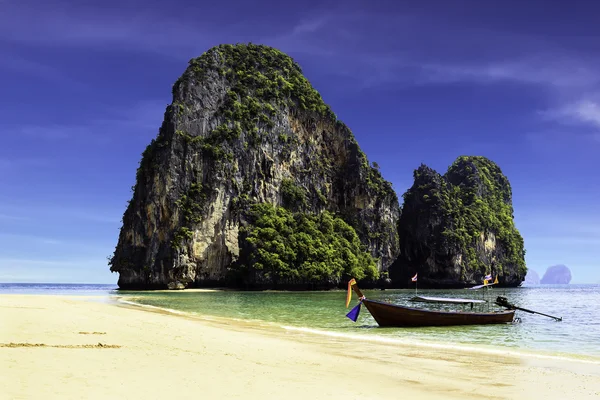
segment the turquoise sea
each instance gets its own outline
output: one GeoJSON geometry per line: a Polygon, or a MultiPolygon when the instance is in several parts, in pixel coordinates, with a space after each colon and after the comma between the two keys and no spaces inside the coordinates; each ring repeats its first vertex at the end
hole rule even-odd
{"type": "MultiPolygon", "coordinates": [[[[418,290],[419,295],[440,296],[485,299],[491,302],[499,295],[506,296],[512,303],[522,307],[563,318],[561,322],[543,316],[517,311],[516,316],[522,320],[518,323],[503,325],[414,328],[380,328],[363,306],[356,323],[344,316],[358,302],[354,293],[349,309],[345,307],[346,291],[312,292],[278,292],[202,291],[164,291],[148,292],[118,291],[116,285],[22,284],[0,284],[0,293],[81,295],[96,296],[174,311],[197,317],[216,317],[254,322],[258,325],[283,327],[292,331],[322,335],[323,341],[332,336],[344,336],[361,340],[438,345],[455,345],[465,347],[524,352],[600,360],[600,285],[545,285],[507,289],[498,288],[487,291],[453,290],[418,290]]],[[[368,298],[413,306],[433,307],[427,304],[408,302],[416,290],[367,290],[363,292],[368,298]]],[[[492,304],[482,307],[493,309],[497,307],[492,304]]]]}

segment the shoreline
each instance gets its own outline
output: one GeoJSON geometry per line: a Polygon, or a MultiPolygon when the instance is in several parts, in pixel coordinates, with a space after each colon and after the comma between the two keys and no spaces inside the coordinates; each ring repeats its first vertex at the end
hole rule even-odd
{"type": "Polygon", "coordinates": [[[346,337],[331,337],[326,339],[321,335],[260,326],[247,322],[172,314],[157,307],[153,311],[137,305],[121,304],[112,296],[79,296],[10,294],[0,296],[0,384],[8,398],[80,398],[83,392],[93,398],[154,398],[163,396],[225,398],[284,398],[397,399],[399,394],[426,399],[514,399],[543,397],[547,399],[596,398],[600,395],[600,369],[597,365],[573,360],[544,359],[504,353],[486,354],[467,352],[460,349],[430,348],[408,344],[373,343],[346,337]]]}
{"type": "MultiPolygon", "coordinates": [[[[520,357],[530,357],[560,360],[570,360],[594,364],[600,364],[600,354],[589,354],[582,352],[556,351],[529,347],[494,345],[488,345],[472,342],[453,342],[428,338],[404,338],[365,334],[353,334],[345,333],[339,330],[329,330],[298,325],[292,325],[266,320],[229,317],[183,311],[136,302],[137,298],[134,294],[147,293],[138,291],[117,290],[112,293],[104,292],[92,293],[54,293],[50,292],[28,293],[11,292],[5,293],[0,292],[0,296],[50,296],[86,299],[124,305],[126,304],[141,311],[149,311],[162,312],[180,317],[188,317],[201,321],[221,321],[221,325],[227,325],[231,322],[247,324],[262,329],[273,328],[325,337],[337,337],[355,341],[387,343],[391,345],[410,346],[419,346],[425,348],[452,349],[459,351],[486,354],[508,354],[520,357]]],[[[153,290],[152,293],[197,293],[226,292],[231,290],[227,289],[194,288],[182,290],[153,290]]],[[[294,291],[271,291],[278,293],[294,293],[294,291]]],[[[335,290],[342,292],[346,290],[335,290]]]]}
{"type": "Polygon", "coordinates": [[[600,356],[577,353],[559,352],[552,352],[544,350],[504,346],[489,346],[472,343],[457,343],[432,339],[426,340],[413,338],[409,339],[363,334],[351,334],[333,330],[326,330],[301,326],[296,326],[267,321],[216,316],[201,313],[195,314],[179,310],[139,303],[129,299],[123,299],[116,296],[114,300],[116,304],[147,312],[155,312],[207,322],[214,323],[220,326],[230,325],[232,323],[239,324],[248,328],[262,331],[271,330],[291,333],[296,332],[317,337],[331,337],[354,341],[369,342],[401,346],[415,346],[425,348],[460,351],[484,355],[502,354],[518,357],[528,357],[545,359],[571,361],[600,365],[600,356]]]}

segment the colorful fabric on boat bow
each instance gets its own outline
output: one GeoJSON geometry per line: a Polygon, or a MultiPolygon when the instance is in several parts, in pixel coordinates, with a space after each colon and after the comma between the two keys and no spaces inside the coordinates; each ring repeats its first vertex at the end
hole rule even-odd
{"type": "Polygon", "coordinates": [[[364,298],[364,296],[362,297],[358,305],[353,308],[350,312],[346,314],[347,317],[353,321],[356,322],[360,312],[361,304],[362,306],[362,301],[364,298]]]}
{"type": "MultiPolygon", "coordinates": [[[[359,298],[359,304],[353,308],[350,312],[346,314],[347,317],[353,321],[356,322],[360,312],[360,309],[362,302],[365,298],[364,294],[363,296],[359,298]]],[[[351,299],[352,293],[352,286],[356,284],[356,282],[354,278],[352,278],[348,283],[348,288],[346,302],[346,308],[348,308],[351,299]]]]}
{"type": "Polygon", "coordinates": [[[356,284],[356,282],[354,278],[352,278],[348,283],[347,295],[346,302],[346,308],[348,308],[351,299],[352,291],[352,285],[356,284]]]}

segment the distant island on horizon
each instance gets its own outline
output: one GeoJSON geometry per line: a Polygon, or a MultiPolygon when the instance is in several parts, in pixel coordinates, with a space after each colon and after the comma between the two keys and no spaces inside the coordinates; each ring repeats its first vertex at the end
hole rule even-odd
{"type": "Polygon", "coordinates": [[[158,135],[143,152],[132,197],[125,211],[117,244],[109,263],[111,271],[119,274],[118,286],[123,289],[175,289],[218,286],[245,289],[285,289],[298,290],[342,288],[352,276],[364,287],[398,288],[414,286],[410,278],[418,273],[419,288],[455,288],[482,283],[486,274],[498,278],[499,286],[518,287],[526,276],[524,241],[514,224],[511,185],[497,164],[483,156],[459,156],[443,175],[423,164],[414,171],[414,183],[403,195],[402,206],[394,189],[360,148],[351,130],[339,119],[303,75],[301,67],[289,56],[274,48],[255,44],[224,45],[215,46],[193,60],[173,86],[173,101],[167,108],[158,135]]]}
{"type": "Polygon", "coordinates": [[[529,269],[525,278],[524,284],[525,283],[537,285],[540,284],[569,284],[571,281],[571,277],[572,277],[570,269],[567,266],[560,264],[548,267],[541,279],[540,278],[536,271],[529,269]]]}

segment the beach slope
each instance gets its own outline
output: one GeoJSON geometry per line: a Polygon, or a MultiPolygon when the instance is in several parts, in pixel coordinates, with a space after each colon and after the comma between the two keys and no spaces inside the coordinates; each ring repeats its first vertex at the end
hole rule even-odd
{"type": "Polygon", "coordinates": [[[0,399],[98,399],[113,398],[142,399],[154,398],[255,399],[394,399],[405,398],[434,399],[521,399],[526,398],[563,399],[568,398],[584,399],[600,397],[600,365],[594,363],[486,353],[359,341],[274,329],[258,328],[239,322],[185,317],[114,304],[107,299],[40,295],[0,295],[0,399]]]}

